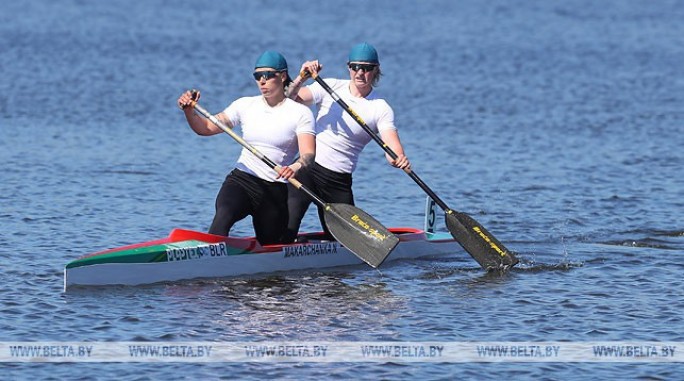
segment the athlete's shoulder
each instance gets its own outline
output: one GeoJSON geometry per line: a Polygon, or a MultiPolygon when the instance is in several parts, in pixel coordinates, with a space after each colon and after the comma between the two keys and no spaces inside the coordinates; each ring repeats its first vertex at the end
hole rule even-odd
{"type": "Polygon", "coordinates": [[[371,103],[373,107],[384,108],[392,109],[392,108],[388,101],[383,97],[381,93],[377,93],[374,89],[373,92],[366,97],[366,100],[371,103]]]}
{"type": "Polygon", "coordinates": [[[311,109],[307,106],[298,102],[295,101],[289,98],[286,98],[285,102],[285,106],[289,109],[293,110],[300,113],[312,113],[311,109]]]}
{"type": "MultiPolygon", "coordinates": [[[[348,86],[350,80],[346,79],[328,78],[323,78],[323,81],[330,87],[335,90],[340,88],[344,88],[348,86]]],[[[318,82],[314,82],[308,87],[313,88],[322,89],[322,87],[318,82]]]]}
{"type": "Polygon", "coordinates": [[[244,96],[246,97],[241,97],[233,101],[231,105],[234,107],[241,108],[248,107],[252,105],[253,105],[259,101],[260,96],[244,96]]]}
{"type": "Polygon", "coordinates": [[[335,89],[344,88],[348,88],[349,84],[351,81],[348,79],[343,79],[329,78],[325,80],[329,85],[331,88],[335,89]]]}

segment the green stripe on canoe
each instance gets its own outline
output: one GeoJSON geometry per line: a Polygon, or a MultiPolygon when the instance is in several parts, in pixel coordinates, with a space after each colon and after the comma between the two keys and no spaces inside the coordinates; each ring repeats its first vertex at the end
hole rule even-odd
{"type": "Polygon", "coordinates": [[[250,251],[231,247],[223,243],[208,244],[207,242],[192,240],[188,241],[176,242],[168,244],[155,245],[125,250],[116,251],[98,255],[94,255],[78,259],[71,262],[66,265],[66,269],[99,264],[122,263],[148,263],[167,262],[167,250],[172,249],[178,249],[180,252],[182,249],[205,248],[216,247],[221,246],[221,256],[243,254],[250,251]]]}

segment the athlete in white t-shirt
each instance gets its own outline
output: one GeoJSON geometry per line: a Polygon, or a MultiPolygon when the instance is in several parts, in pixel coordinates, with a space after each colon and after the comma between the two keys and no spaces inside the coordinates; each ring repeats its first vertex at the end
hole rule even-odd
{"type": "MultiPolygon", "coordinates": [[[[227,236],[234,223],[251,214],[256,237],[261,244],[283,243],[287,239],[286,230],[288,221],[287,190],[286,180],[312,164],[315,154],[315,135],[313,114],[309,108],[286,97],[284,89],[290,82],[285,58],[277,52],[267,51],[258,58],[253,75],[262,95],[237,99],[215,117],[231,128],[241,126],[243,139],[282,168],[278,174],[247,149],[243,148],[235,168],[226,178],[216,199],[216,213],[208,233],[227,236]],[[298,153],[300,158],[293,163],[298,153]]],[[[208,120],[197,115],[189,105],[199,94],[194,95],[188,91],[180,96],[177,103],[184,111],[189,125],[197,134],[206,136],[218,134],[224,131],[208,120]]]]}
{"type": "MultiPolygon", "coordinates": [[[[316,152],[314,165],[297,174],[297,179],[316,193],[326,202],[354,204],[352,188],[352,174],[356,167],[362,150],[373,138],[345,111],[334,100],[320,84],[316,83],[299,88],[304,80],[300,75],[288,89],[291,98],[310,106],[315,104],[318,110],[316,120],[316,152]]],[[[325,79],[326,83],[362,118],[371,129],[380,135],[382,139],[398,156],[396,161],[386,154],[387,161],[393,166],[402,169],[410,168],[410,162],[406,157],[395,126],[393,110],[374,88],[379,80],[381,73],[377,51],[370,44],[362,43],[351,48],[348,61],[350,80],[325,79]]],[[[294,239],[298,232],[301,221],[312,200],[290,186],[289,198],[290,220],[288,226],[289,239],[294,239]]],[[[317,60],[304,62],[301,72],[317,73],[323,68],[317,60]]],[[[323,212],[319,209],[319,215],[323,229],[329,234],[323,218],[323,212]]]]}

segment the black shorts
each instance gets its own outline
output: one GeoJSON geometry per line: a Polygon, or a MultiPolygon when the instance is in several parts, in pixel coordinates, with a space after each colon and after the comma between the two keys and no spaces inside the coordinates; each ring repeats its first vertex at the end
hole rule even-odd
{"type": "Polygon", "coordinates": [[[288,219],[288,209],[287,204],[288,192],[286,183],[276,182],[269,182],[235,168],[226,178],[217,196],[215,205],[216,213],[208,233],[227,236],[230,230],[235,223],[251,214],[257,240],[262,244],[274,244],[283,242],[287,227],[288,219]]]}
{"type": "MultiPolygon", "coordinates": [[[[311,190],[323,200],[327,203],[342,203],[354,205],[354,199],[352,189],[352,175],[348,173],[341,173],[330,170],[316,163],[314,163],[311,167],[304,170],[300,170],[295,177],[304,185],[311,190]]],[[[297,189],[293,185],[288,185],[288,197],[289,219],[287,230],[286,242],[291,242],[296,238],[301,222],[312,201],[310,197],[303,192],[297,189]]],[[[325,224],[323,209],[319,207],[318,212],[321,225],[328,239],[332,238],[325,224]]]]}

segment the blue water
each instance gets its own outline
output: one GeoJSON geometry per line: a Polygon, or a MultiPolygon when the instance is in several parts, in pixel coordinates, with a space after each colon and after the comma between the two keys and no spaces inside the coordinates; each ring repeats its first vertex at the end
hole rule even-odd
{"type": "MultiPolygon", "coordinates": [[[[605,1],[343,1],[316,4],[293,1],[136,1],[26,0],[6,3],[0,16],[0,254],[2,265],[0,341],[442,341],[684,341],[684,217],[684,1],[609,0],[605,1]],[[437,259],[398,262],[375,270],[366,267],[249,278],[62,292],[62,266],[78,256],[103,249],[163,237],[176,227],[206,231],[211,220],[215,195],[240,149],[229,137],[200,138],[190,131],[174,101],[185,88],[200,88],[204,107],[216,113],[237,97],[258,94],[250,75],[255,57],[267,48],[284,52],[295,74],[302,61],[318,57],[324,65],[324,76],[344,77],[348,47],[365,39],[378,47],[384,75],[379,87],[394,108],[401,138],[415,170],[453,209],[469,212],[522,260],[507,276],[488,276],[463,252],[437,259]]],[[[572,363],[374,364],[357,363],[93,364],[0,364],[3,379],[364,379],[683,379],[684,372],[679,364],[572,363]]],[[[379,148],[370,144],[362,157],[354,185],[358,205],[388,226],[422,227],[424,194],[404,173],[388,167],[379,148]]],[[[242,221],[233,234],[252,235],[250,221],[242,221]]],[[[312,211],[303,222],[303,229],[319,229],[312,211]]]]}

